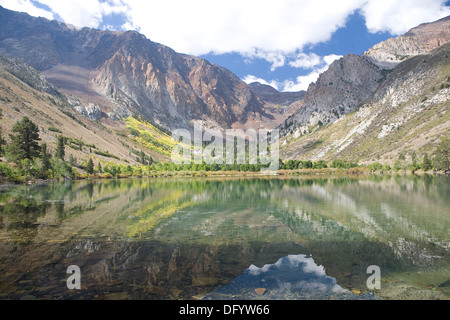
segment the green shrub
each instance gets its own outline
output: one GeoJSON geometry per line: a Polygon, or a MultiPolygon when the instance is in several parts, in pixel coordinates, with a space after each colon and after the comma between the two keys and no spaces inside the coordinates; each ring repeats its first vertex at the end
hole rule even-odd
{"type": "Polygon", "coordinates": [[[427,153],[425,153],[423,157],[422,165],[422,169],[425,171],[428,171],[432,169],[433,167],[433,166],[432,162],[427,153]]]}
{"type": "Polygon", "coordinates": [[[110,152],[105,152],[97,150],[94,150],[94,152],[95,154],[103,156],[108,158],[112,158],[118,160],[120,160],[120,158],[114,155],[109,153],[110,152]]]}
{"type": "Polygon", "coordinates": [[[21,176],[21,175],[17,169],[11,167],[6,164],[2,163],[0,163],[0,176],[4,176],[5,177],[7,181],[15,183],[16,182],[18,183],[25,182],[25,177],[21,176]]]}
{"type": "Polygon", "coordinates": [[[397,160],[394,164],[393,168],[395,171],[399,171],[404,169],[404,167],[401,161],[399,160],[397,160]]]}
{"type": "Polygon", "coordinates": [[[114,178],[112,174],[108,172],[106,172],[102,174],[101,173],[100,177],[106,179],[110,179],[114,178]]]}
{"type": "Polygon", "coordinates": [[[434,154],[434,158],[433,165],[436,170],[445,170],[450,169],[450,139],[444,139],[440,144],[434,154]]]}
{"type": "Polygon", "coordinates": [[[381,171],[383,169],[383,165],[381,163],[375,162],[377,163],[373,163],[369,165],[368,164],[368,169],[370,169],[372,171],[381,171]]]}
{"type": "Polygon", "coordinates": [[[57,158],[55,158],[51,160],[52,170],[52,175],[54,179],[74,179],[75,177],[75,173],[70,165],[62,160],[57,158]]]}
{"type": "Polygon", "coordinates": [[[57,128],[53,127],[48,127],[48,130],[54,132],[58,133],[62,133],[62,131],[57,128]]]}

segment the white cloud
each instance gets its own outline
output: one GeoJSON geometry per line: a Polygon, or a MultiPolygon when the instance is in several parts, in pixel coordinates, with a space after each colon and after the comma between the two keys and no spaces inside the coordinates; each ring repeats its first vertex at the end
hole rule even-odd
{"type": "Polygon", "coordinates": [[[29,0],[0,0],[0,5],[11,10],[12,10],[20,12],[25,12],[33,16],[39,17],[43,17],[49,19],[54,19],[54,15],[52,13],[42,9],[38,8],[29,0]]]}
{"type": "Polygon", "coordinates": [[[344,56],[340,55],[331,54],[323,57],[323,60],[327,66],[327,67],[333,63],[333,62],[342,58],[344,56]]]}
{"type": "Polygon", "coordinates": [[[286,62],[286,56],[281,52],[274,51],[270,52],[259,50],[252,48],[249,52],[241,53],[245,58],[245,62],[247,63],[251,63],[255,59],[261,59],[265,60],[270,63],[271,63],[271,71],[275,71],[276,69],[284,66],[286,62]]]}
{"type": "Polygon", "coordinates": [[[124,14],[128,8],[126,4],[121,0],[63,0],[38,0],[34,2],[47,6],[51,11],[39,8],[29,0],[0,0],[0,4],[6,8],[17,11],[26,12],[33,16],[41,16],[50,19],[55,19],[58,17],[66,23],[74,25],[78,27],[85,27],[98,28],[102,22],[104,17],[114,13],[120,13],[124,14]]]}
{"type": "MultiPolygon", "coordinates": [[[[125,27],[139,30],[152,40],[165,44],[180,52],[198,55],[210,53],[222,53],[237,52],[247,57],[261,57],[272,63],[272,69],[286,64],[286,56],[302,50],[304,46],[323,42],[329,40],[334,32],[345,25],[347,18],[358,9],[365,18],[368,29],[372,32],[387,31],[393,34],[400,34],[421,23],[436,20],[450,14],[450,8],[445,6],[445,0],[319,0],[281,0],[277,1],[265,0],[189,0],[167,0],[163,1],[151,0],[39,0],[33,1],[48,6],[51,12],[38,8],[29,0],[0,0],[0,4],[11,9],[51,18],[57,15],[67,23],[82,27],[99,27],[104,16],[114,13],[122,13],[128,18],[125,27]]],[[[297,62],[300,68],[306,62],[300,58],[297,62]]]]}
{"type": "Polygon", "coordinates": [[[261,78],[259,78],[253,75],[247,75],[243,80],[244,82],[248,84],[256,82],[258,82],[265,85],[269,85],[276,89],[277,90],[279,90],[279,86],[277,82],[275,81],[273,81],[269,82],[261,78]]]}
{"type": "Polygon", "coordinates": [[[262,79],[252,75],[248,75],[242,80],[248,84],[254,82],[258,82],[264,84],[270,85],[276,89],[280,91],[287,92],[291,92],[306,91],[311,83],[315,83],[321,74],[326,71],[333,62],[342,58],[342,56],[333,54],[322,57],[317,56],[318,63],[314,65],[314,69],[310,73],[306,75],[298,76],[295,80],[275,81],[276,80],[269,81],[262,79]]]}
{"type": "Polygon", "coordinates": [[[450,8],[445,6],[445,0],[388,0],[368,0],[362,7],[361,13],[363,14],[366,20],[366,25],[370,32],[374,33],[379,32],[389,32],[394,35],[401,35],[405,33],[410,29],[422,23],[435,21],[446,16],[450,15],[450,8]]]}
{"type": "Polygon", "coordinates": [[[117,31],[117,28],[115,26],[108,24],[104,25],[102,28],[102,30],[113,31],[117,31]]]}
{"type": "Polygon", "coordinates": [[[302,1],[286,0],[275,1],[263,0],[227,0],[219,1],[201,0],[181,1],[177,0],[155,1],[124,0],[130,7],[127,13],[128,19],[132,26],[137,27],[152,40],[165,44],[180,52],[199,55],[211,52],[215,53],[238,52],[242,54],[261,54],[268,53],[269,59],[277,59],[275,64],[281,64],[280,53],[291,53],[306,45],[328,40],[337,29],[345,25],[346,19],[362,0],[344,0],[339,2],[328,0],[306,0],[302,1]],[[253,48],[258,48],[256,53],[253,48]]]}
{"type": "Polygon", "coordinates": [[[103,17],[114,13],[125,13],[127,7],[121,1],[115,0],[106,1],[102,2],[99,0],[38,0],[38,2],[47,6],[66,23],[81,27],[86,27],[97,28],[103,20],[103,17]]]}
{"type": "MultiPolygon", "coordinates": [[[[167,0],[163,1],[151,0],[37,0],[33,2],[48,6],[51,12],[38,8],[29,0],[0,0],[5,7],[51,18],[57,15],[67,23],[82,27],[99,27],[105,15],[120,13],[126,16],[127,21],[122,27],[138,30],[154,41],[165,44],[179,52],[200,55],[210,53],[224,53],[237,52],[248,58],[264,58],[272,64],[272,70],[284,65],[287,57],[299,52],[307,45],[312,45],[329,40],[334,32],[345,25],[348,17],[358,9],[366,19],[367,26],[371,32],[387,31],[393,34],[400,34],[421,23],[436,20],[450,14],[450,8],[445,6],[445,0],[317,0],[281,0],[277,1],[265,0],[167,0]]],[[[301,56],[296,60],[290,62],[292,66],[311,68],[315,58],[301,56]],[[309,62],[303,58],[313,58],[309,62]]]]}
{"type": "Polygon", "coordinates": [[[295,58],[295,60],[289,62],[289,65],[296,68],[310,69],[313,68],[321,63],[321,59],[317,54],[313,53],[306,54],[304,53],[299,53],[295,58]]]}
{"type": "Polygon", "coordinates": [[[283,86],[283,90],[281,91],[287,92],[291,92],[306,91],[311,83],[313,83],[317,80],[321,73],[322,73],[327,70],[325,68],[320,70],[315,70],[310,73],[307,75],[297,77],[295,81],[289,80],[284,81],[282,85],[283,86]]]}
{"type": "MultiPolygon", "coordinates": [[[[264,82],[282,91],[293,91],[306,90],[310,83],[315,82],[320,74],[339,56],[330,55],[322,58],[313,53],[303,54],[304,47],[328,41],[338,29],[344,27],[349,16],[358,11],[366,19],[366,25],[370,32],[389,32],[394,35],[399,35],[421,23],[434,21],[450,14],[450,8],[445,5],[445,0],[301,0],[244,0],[167,0],[163,1],[151,0],[34,0],[0,0],[0,5],[9,9],[26,12],[35,16],[41,16],[51,19],[59,16],[64,22],[77,26],[98,28],[103,23],[104,17],[114,13],[123,15],[126,21],[121,28],[137,30],[152,40],[166,45],[179,52],[197,55],[212,53],[239,53],[249,62],[262,58],[271,64],[271,72],[285,65],[310,70],[309,74],[300,76],[294,80],[279,82],[273,80],[264,82]],[[49,10],[36,7],[35,2],[47,6],[49,10]]],[[[107,26],[103,28],[111,29],[115,26],[107,26]]]]}
{"type": "Polygon", "coordinates": [[[283,83],[283,91],[291,92],[294,91],[294,92],[298,91],[307,90],[310,84],[316,82],[320,75],[321,74],[326,71],[333,62],[343,57],[339,55],[331,54],[333,55],[327,55],[320,59],[322,60],[321,64],[317,65],[315,69],[306,75],[297,77],[295,82],[288,80],[283,83]]]}

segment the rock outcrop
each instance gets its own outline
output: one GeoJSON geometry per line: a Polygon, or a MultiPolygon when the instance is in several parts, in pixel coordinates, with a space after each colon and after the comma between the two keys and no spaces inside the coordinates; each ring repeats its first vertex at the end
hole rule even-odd
{"type": "Polygon", "coordinates": [[[85,106],[81,105],[76,106],[75,109],[76,110],[80,113],[92,120],[96,121],[101,119],[103,115],[102,111],[100,107],[92,103],[89,104],[85,106]]]}
{"type": "Polygon", "coordinates": [[[271,86],[255,82],[248,85],[257,96],[263,100],[264,104],[264,109],[267,114],[274,117],[269,124],[265,124],[267,129],[272,129],[272,126],[275,127],[284,122],[284,120],[292,115],[302,108],[304,103],[304,97],[307,91],[291,92],[280,92],[271,86]]]}
{"type": "Polygon", "coordinates": [[[423,24],[410,30],[409,32],[399,37],[389,39],[376,45],[365,53],[364,56],[368,57],[372,61],[379,66],[386,69],[392,69],[407,58],[419,55],[426,54],[448,42],[450,42],[450,16],[434,22],[423,24]]]}
{"type": "Polygon", "coordinates": [[[369,98],[377,89],[384,77],[383,71],[365,57],[361,57],[353,54],[349,54],[331,64],[328,70],[322,74],[316,82],[310,85],[304,99],[302,108],[289,118],[285,122],[280,128],[283,135],[287,135],[294,129],[298,129],[303,133],[308,132],[310,127],[317,125],[322,125],[330,123],[336,120],[342,116],[354,111],[359,105],[369,98]]]}
{"type": "Polygon", "coordinates": [[[38,71],[25,63],[19,59],[7,56],[0,54],[0,64],[4,66],[5,70],[13,75],[34,89],[39,91],[48,93],[56,97],[61,97],[61,93],[57,90],[55,86],[48,82],[44,74],[38,71]]]}
{"type": "Polygon", "coordinates": [[[269,85],[262,84],[258,82],[254,82],[249,84],[250,88],[261,98],[267,103],[273,105],[283,107],[287,107],[298,101],[303,100],[306,93],[305,91],[293,92],[280,92],[271,86],[269,85]]]}

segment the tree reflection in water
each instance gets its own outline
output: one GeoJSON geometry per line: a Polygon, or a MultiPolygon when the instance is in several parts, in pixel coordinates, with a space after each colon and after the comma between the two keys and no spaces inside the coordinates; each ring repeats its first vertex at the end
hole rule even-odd
{"type": "Polygon", "coordinates": [[[387,298],[402,299],[420,297],[424,299],[446,299],[450,297],[447,283],[450,263],[448,231],[450,224],[449,178],[436,176],[380,176],[365,178],[350,177],[230,178],[150,179],[68,182],[37,186],[3,187],[0,191],[0,270],[0,298],[20,298],[25,295],[46,299],[192,299],[229,297],[276,299],[360,299],[387,298]],[[73,293],[63,286],[68,265],[79,265],[83,275],[82,290],[73,293]],[[366,286],[368,265],[379,265],[384,280],[381,290],[370,293],[366,286]],[[266,288],[262,297],[254,291],[257,287],[266,288]]]}

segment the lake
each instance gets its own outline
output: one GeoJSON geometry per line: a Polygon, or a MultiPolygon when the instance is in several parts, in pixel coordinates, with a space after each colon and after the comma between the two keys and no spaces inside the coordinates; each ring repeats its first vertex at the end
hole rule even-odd
{"type": "Polygon", "coordinates": [[[410,176],[330,177],[180,178],[91,181],[66,182],[31,186],[0,186],[0,299],[138,299],[161,300],[190,299],[218,300],[225,299],[289,300],[302,299],[450,299],[450,178],[443,176],[410,176]],[[81,289],[69,290],[67,280],[73,275],[67,272],[70,265],[79,267],[81,289]]]}

